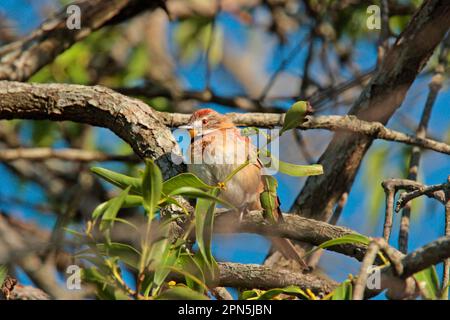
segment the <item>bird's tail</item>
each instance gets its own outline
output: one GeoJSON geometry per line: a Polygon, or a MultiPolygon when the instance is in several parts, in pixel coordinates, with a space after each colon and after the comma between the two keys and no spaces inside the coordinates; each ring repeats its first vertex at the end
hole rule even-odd
{"type": "Polygon", "coordinates": [[[285,258],[295,260],[301,267],[305,269],[309,269],[308,265],[306,263],[300,255],[295,248],[295,247],[292,242],[288,239],[284,238],[270,237],[270,238],[275,249],[281,252],[285,258]]]}

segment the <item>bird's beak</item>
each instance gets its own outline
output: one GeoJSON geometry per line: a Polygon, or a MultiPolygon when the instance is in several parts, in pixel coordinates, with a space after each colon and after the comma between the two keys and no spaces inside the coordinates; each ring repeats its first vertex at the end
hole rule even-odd
{"type": "Polygon", "coordinates": [[[196,133],[194,127],[191,125],[185,125],[177,127],[180,129],[184,129],[188,130],[189,134],[192,140],[192,138],[194,138],[196,133]]]}

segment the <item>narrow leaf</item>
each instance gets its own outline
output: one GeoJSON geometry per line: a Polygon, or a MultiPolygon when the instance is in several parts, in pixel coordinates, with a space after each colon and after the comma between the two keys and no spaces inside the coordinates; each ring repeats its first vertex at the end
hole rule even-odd
{"type": "Polygon", "coordinates": [[[163,193],[167,195],[182,187],[193,187],[201,189],[209,190],[214,188],[214,186],[211,186],[205,183],[195,175],[191,173],[182,173],[171,178],[167,180],[163,183],[163,193]]]}
{"type": "Polygon", "coordinates": [[[234,206],[227,202],[222,200],[216,196],[212,194],[193,187],[182,187],[175,190],[171,193],[168,195],[171,196],[180,195],[191,198],[204,199],[214,201],[230,208],[234,208],[234,206]]]}
{"type": "Polygon", "coordinates": [[[98,244],[97,247],[101,254],[106,255],[112,257],[116,256],[123,262],[134,269],[138,269],[139,258],[141,254],[138,250],[131,246],[127,244],[113,242],[109,244],[98,244]]]}
{"type": "MultiPolygon", "coordinates": [[[[207,199],[199,198],[197,200],[195,211],[195,216],[196,236],[197,242],[200,252],[204,259],[207,265],[209,273],[204,275],[208,281],[214,281],[217,271],[217,264],[212,254],[211,248],[213,228],[215,207],[216,207],[216,202],[207,199]]],[[[215,189],[211,191],[211,196],[217,197],[219,190],[215,189]]]]}
{"type": "Polygon", "coordinates": [[[8,271],[7,267],[3,265],[0,265],[0,288],[1,288],[3,284],[6,279],[8,271]]]}
{"type": "Polygon", "coordinates": [[[340,284],[333,292],[332,296],[331,297],[332,300],[352,300],[353,293],[353,289],[352,284],[350,280],[346,280],[340,284]]]}
{"type": "Polygon", "coordinates": [[[121,174],[104,168],[96,167],[92,167],[91,171],[100,177],[112,184],[122,189],[124,189],[131,185],[130,193],[133,194],[141,195],[141,181],[140,179],[121,174]]]}
{"type": "Polygon", "coordinates": [[[268,150],[264,149],[260,151],[270,158],[269,164],[280,172],[291,176],[295,176],[299,177],[306,176],[320,175],[324,173],[323,166],[318,164],[310,165],[302,165],[294,164],[282,161],[273,155],[268,151],[268,150]]]}
{"type": "Polygon", "coordinates": [[[324,242],[318,246],[311,250],[306,253],[305,253],[304,257],[311,255],[311,254],[320,249],[323,249],[338,245],[358,243],[368,245],[370,241],[371,240],[367,237],[363,235],[357,234],[349,234],[341,237],[329,240],[324,242]]]}
{"type": "Polygon", "coordinates": [[[209,300],[208,297],[193,290],[185,286],[176,286],[174,287],[169,289],[165,291],[156,298],[159,300],[209,300]]]}
{"type": "Polygon", "coordinates": [[[131,186],[129,186],[124,190],[123,190],[119,196],[113,199],[109,205],[104,212],[100,226],[100,231],[103,231],[113,226],[113,219],[115,219],[125,200],[127,195],[131,188],[131,186]]]}
{"type": "MultiPolygon", "coordinates": [[[[133,195],[127,195],[124,200],[123,205],[122,203],[122,208],[130,208],[135,207],[142,206],[143,202],[143,198],[141,196],[133,195]]],[[[92,214],[92,219],[96,219],[103,215],[106,210],[111,204],[114,199],[111,199],[107,201],[102,203],[96,207],[92,214]]]]}
{"type": "Polygon", "coordinates": [[[425,296],[424,298],[433,300],[438,299],[440,293],[440,289],[439,278],[436,271],[435,267],[431,266],[415,274],[414,277],[418,282],[424,284],[424,292],[425,296]]]}
{"type": "Polygon", "coordinates": [[[144,200],[144,207],[149,215],[152,217],[159,201],[161,197],[163,181],[161,172],[157,165],[151,160],[146,160],[146,167],[143,178],[142,183],[142,192],[144,200]]]}

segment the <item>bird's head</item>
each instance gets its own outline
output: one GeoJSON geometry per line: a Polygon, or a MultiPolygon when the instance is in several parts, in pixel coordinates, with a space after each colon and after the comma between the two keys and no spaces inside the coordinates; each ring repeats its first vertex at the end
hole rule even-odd
{"type": "Polygon", "coordinates": [[[191,138],[207,134],[217,130],[224,129],[229,129],[234,127],[234,125],[230,119],[225,115],[223,115],[211,109],[200,109],[192,114],[187,124],[178,128],[190,130],[189,131],[191,138]]]}

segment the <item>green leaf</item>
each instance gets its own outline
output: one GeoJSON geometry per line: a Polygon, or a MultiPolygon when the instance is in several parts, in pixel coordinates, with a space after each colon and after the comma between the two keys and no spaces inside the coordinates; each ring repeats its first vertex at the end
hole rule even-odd
{"type": "Polygon", "coordinates": [[[370,241],[371,240],[367,237],[363,235],[357,234],[349,234],[341,237],[329,240],[324,242],[318,246],[311,250],[306,253],[305,253],[304,257],[311,255],[311,254],[320,249],[323,249],[338,245],[358,243],[368,245],[370,241]]]}
{"type": "Polygon", "coordinates": [[[214,188],[214,186],[211,186],[205,183],[195,175],[191,173],[182,173],[171,178],[167,180],[163,183],[163,193],[167,195],[182,187],[192,187],[196,188],[209,190],[214,188]]]}
{"type": "Polygon", "coordinates": [[[263,210],[263,215],[265,219],[273,223],[277,222],[276,221],[276,217],[274,215],[274,210],[277,210],[277,194],[276,192],[278,183],[276,179],[272,176],[264,175],[262,179],[264,186],[263,192],[261,192],[260,197],[261,206],[263,210]]]}
{"type": "Polygon", "coordinates": [[[161,197],[163,182],[162,175],[160,170],[156,164],[151,160],[147,160],[144,175],[142,181],[142,192],[144,200],[144,206],[151,219],[161,197]]]}
{"type": "MultiPolygon", "coordinates": [[[[196,203],[195,214],[196,238],[199,250],[206,263],[209,273],[205,275],[208,281],[214,281],[218,269],[217,264],[212,254],[211,248],[213,228],[215,207],[217,202],[202,198],[198,198],[196,203]]],[[[219,190],[215,189],[210,192],[213,197],[217,197],[219,190]]]]}
{"type": "Polygon", "coordinates": [[[97,244],[97,247],[100,253],[106,256],[113,257],[117,257],[123,262],[129,266],[133,268],[138,269],[138,265],[141,253],[133,247],[127,244],[113,242],[108,244],[97,244]]]}
{"type": "Polygon", "coordinates": [[[287,112],[285,116],[284,123],[282,128],[280,131],[280,136],[285,132],[296,127],[303,122],[304,119],[309,107],[309,103],[305,101],[299,101],[295,103],[294,103],[291,107],[287,112]]]}
{"type": "Polygon", "coordinates": [[[92,167],[91,171],[108,182],[122,189],[124,189],[131,185],[130,193],[132,194],[141,195],[141,180],[138,178],[130,177],[104,168],[96,167],[92,167]]]}
{"type": "Polygon", "coordinates": [[[164,282],[167,277],[171,271],[171,267],[173,267],[177,260],[179,255],[179,250],[170,250],[170,244],[169,242],[162,254],[157,268],[155,272],[153,282],[158,289],[164,282]]]}
{"type": "Polygon", "coordinates": [[[171,193],[168,195],[171,196],[179,195],[190,198],[203,199],[214,201],[230,208],[234,208],[234,206],[228,202],[224,201],[210,193],[201,190],[196,188],[190,187],[182,187],[175,190],[171,193]]]}
{"type": "Polygon", "coordinates": [[[282,173],[292,176],[300,177],[304,176],[308,176],[319,175],[323,174],[323,169],[322,165],[317,164],[311,165],[301,165],[293,164],[281,161],[279,161],[279,165],[278,170],[282,173]]]}
{"type": "Polygon", "coordinates": [[[103,284],[107,283],[108,281],[104,274],[101,273],[97,267],[92,267],[88,268],[83,268],[81,272],[81,276],[84,281],[92,283],[103,284]]]}
{"type": "Polygon", "coordinates": [[[352,300],[353,292],[352,294],[353,289],[352,282],[348,279],[343,282],[334,290],[332,295],[331,298],[333,300],[352,300]]]}
{"type": "Polygon", "coordinates": [[[280,160],[269,152],[269,151],[265,149],[260,151],[271,159],[270,160],[266,167],[271,166],[275,168],[280,172],[287,175],[300,177],[304,176],[308,176],[319,175],[323,174],[323,166],[318,164],[310,165],[300,165],[288,163],[280,160]]]}
{"type": "Polygon", "coordinates": [[[0,265],[0,288],[1,288],[3,284],[6,279],[8,271],[7,267],[3,265],[0,265]]]}
{"type": "MultiPolygon", "coordinates": [[[[135,207],[142,206],[143,202],[143,198],[141,196],[133,195],[127,195],[124,200],[123,205],[122,203],[122,208],[130,208],[135,207]]],[[[114,199],[111,199],[107,201],[102,203],[96,207],[92,214],[92,219],[96,219],[103,215],[106,210],[111,204],[114,199]]]]}
{"type": "Polygon", "coordinates": [[[246,291],[241,294],[241,298],[247,300],[270,300],[279,295],[284,294],[298,296],[309,300],[310,298],[304,291],[296,286],[289,286],[285,288],[277,288],[271,289],[267,291],[255,290],[246,291]]]}
{"type": "Polygon", "coordinates": [[[251,290],[246,290],[240,293],[239,298],[239,300],[251,300],[252,298],[256,298],[261,294],[262,290],[257,289],[253,289],[251,290]]]}
{"type": "Polygon", "coordinates": [[[123,204],[131,188],[131,185],[121,192],[121,193],[118,197],[114,198],[111,202],[107,207],[103,215],[100,226],[100,231],[103,231],[108,229],[113,226],[114,221],[112,221],[116,218],[117,214],[122,207],[123,204]]]}
{"type": "Polygon", "coordinates": [[[199,251],[198,251],[193,255],[189,253],[181,253],[177,262],[177,266],[179,266],[179,272],[185,276],[186,283],[188,287],[192,289],[200,292],[204,292],[207,287],[205,283],[204,264],[204,259],[199,251]],[[199,279],[196,281],[194,280],[199,279]]]}
{"type": "Polygon", "coordinates": [[[450,280],[449,282],[446,283],[448,284],[443,284],[443,287],[441,291],[441,297],[439,297],[443,300],[447,300],[449,299],[448,295],[449,297],[450,280]]]}
{"type": "Polygon", "coordinates": [[[183,286],[179,285],[171,288],[165,291],[156,298],[156,299],[161,300],[209,300],[208,297],[193,290],[185,286],[183,286]]]}
{"type": "Polygon", "coordinates": [[[436,271],[435,267],[432,266],[419,272],[414,274],[414,278],[420,283],[425,283],[424,290],[425,298],[434,300],[439,298],[440,293],[440,289],[439,278],[436,271]]]}
{"type": "Polygon", "coordinates": [[[170,267],[175,263],[177,256],[175,252],[172,253],[170,249],[171,248],[169,236],[170,226],[170,221],[165,221],[159,225],[157,232],[156,239],[150,244],[150,249],[144,258],[145,258],[144,263],[145,267],[151,270],[155,271],[153,275],[153,279],[149,283],[148,287],[144,289],[147,294],[153,286],[157,288],[163,284],[165,278],[169,275],[170,271],[170,267]]]}

